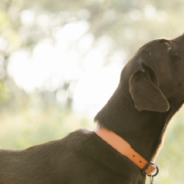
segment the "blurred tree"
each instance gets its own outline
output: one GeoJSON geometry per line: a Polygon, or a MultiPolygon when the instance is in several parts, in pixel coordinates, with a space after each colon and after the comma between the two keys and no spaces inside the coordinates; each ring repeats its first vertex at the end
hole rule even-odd
{"type": "Polygon", "coordinates": [[[11,107],[12,104],[18,108],[19,105],[23,105],[20,103],[23,102],[23,97],[25,97],[25,95],[23,91],[17,87],[12,79],[8,74],[7,68],[9,61],[10,58],[15,51],[22,48],[30,48],[32,45],[33,47],[34,39],[38,39],[35,37],[32,38],[33,42],[29,38],[33,33],[30,29],[27,39],[26,38],[22,36],[21,29],[23,26],[21,22],[21,11],[25,9],[30,6],[28,5],[31,4],[27,1],[15,0],[14,1],[10,0],[3,0],[1,1],[0,2],[0,108],[7,106],[11,107]]]}
{"type": "MultiPolygon", "coordinates": [[[[141,1],[131,0],[116,0],[112,1],[108,0],[55,0],[51,1],[47,0],[30,1],[22,0],[1,0],[0,5],[0,85],[0,102],[11,100],[13,103],[11,96],[12,89],[11,88],[13,80],[10,80],[7,70],[8,63],[10,58],[16,50],[25,50],[30,52],[39,42],[48,38],[55,44],[55,33],[59,29],[72,22],[86,22],[89,26],[88,31],[83,34],[78,40],[74,40],[72,45],[78,47],[78,44],[82,37],[90,33],[94,38],[92,47],[96,47],[101,40],[108,46],[108,50],[106,54],[106,64],[113,61],[113,56],[118,53],[125,53],[125,57],[122,63],[127,61],[125,59],[129,58],[135,51],[141,45],[153,38],[164,36],[173,37],[180,34],[183,30],[183,26],[176,26],[183,24],[183,16],[184,2],[181,0],[177,0],[172,2],[164,0],[151,1],[139,0],[141,1]]],[[[68,93],[69,87],[73,80],[73,79],[64,83],[53,91],[53,95],[57,93],[58,89],[63,89],[68,93]]],[[[72,102],[72,92],[69,93],[67,103],[69,107],[72,102]]],[[[49,97],[51,92],[43,88],[45,96],[49,97]]],[[[82,54],[82,58],[86,56],[90,49],[86,49],[82,54]]],[[[80,61],[81,68],[83,68],[85,60],[81,58],[80,61]]],[[[45,104],[48,100],[44,100],[45,104]]]]}

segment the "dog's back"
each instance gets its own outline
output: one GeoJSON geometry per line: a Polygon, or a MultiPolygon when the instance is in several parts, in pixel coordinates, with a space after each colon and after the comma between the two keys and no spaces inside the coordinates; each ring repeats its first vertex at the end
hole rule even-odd
{"type": "Polygon", "coordinates": [[[122,174],[125,175],[120,168],[117,170],[113,170],[113,164],[117,158],[118,161],[121,155],[116,156],[116,151],[111,149],[111,147],[104,143],[97,137],[95,133],[84,130],[79,130],[72,133],[68,136],[61,140],[53,141],[43,144],[31,147],[27,149],[19,151],[0,150],[0,184],[52,184],[68,184],[73,183],[78,184],[111,183],[116,182],[116,184],[124,182],[125,184],[125,180],[122,180],[122,174]],[[106,163],[102,163],[104,159],[110,161],[106,163]],[[104,147],[103,152],[99,150],[104,147]],[[115,152],[115,157],[113,155],[115,152]],[[110,147],[110,151],[108,150],[110,147]]]}

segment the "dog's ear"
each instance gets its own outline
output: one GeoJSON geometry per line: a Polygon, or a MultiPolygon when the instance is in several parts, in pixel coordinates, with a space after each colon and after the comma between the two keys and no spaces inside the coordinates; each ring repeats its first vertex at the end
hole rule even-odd
{"type": "Polygon", "coordinates": [[[157,87],[156,82],[157,81],[153,82],[154,78],[153,79],[151,75],[150,77],[150,73],[146,72],[146,70],[142,70],[144,71],[138,71],[131,76],[129,82],[129,91],[131,95],[134,102],[135,107],[140,111],[146,110],[148,111],[165,112],[169,110],[169,104],[166,98],[160,89],[157,87]]]}

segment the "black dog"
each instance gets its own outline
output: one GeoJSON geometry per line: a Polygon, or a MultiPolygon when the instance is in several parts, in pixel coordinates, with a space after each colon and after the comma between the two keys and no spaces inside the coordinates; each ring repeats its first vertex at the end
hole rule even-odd
{"type": "MultiPolygon", "coordinates": [[[[154,40],[146,44],[137,51],[124,68],[121,74],[120,82],[114,94],[100,112],[96,115],[95,120],[99,127],[103,127],[114,132],[130,144],[133,149],[145,159],[149,161],[154,159],[162,142],[164,133],[171,118],[184,102],[184,34],[173,40],[160,39],[154,40]]],[[[77,130],[63,139],[39,145],[20,151],[0,150],[0,184],[145,184],[145,175],[141,173],[141,169],[128,158],[117,151],[98,136],[95,132],[86,130],[77,130]]]]}

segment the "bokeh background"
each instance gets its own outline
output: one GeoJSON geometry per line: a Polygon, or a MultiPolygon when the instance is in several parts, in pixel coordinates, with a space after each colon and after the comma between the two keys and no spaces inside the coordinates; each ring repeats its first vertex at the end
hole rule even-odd
{"type": "MultiPolygon", "coordinates": [[[[54,0],[39,0],[35,1],[27,0],[0,0],[0,148],[5,149],[22,149],[51,140],[58,139],[79,128],[87,128],[91,130],[95,127],[93,120],[94,116],[106,102],[112,94],[118,83],[121,70],[128,60],[141,45],[153,39],[162,37],[171,38],[176,37],[184,32],[184,0],[178,0],[173,1],[163,0],[156,0],[152,1],[142,0],[54,0]]],[[[184,163],[184,133],[184,110],[181,109],[172,120],[169,126],[166,136],[164,145],[156,161],[160,168],[159,176],[156,179],[155,183],[159,184],[168,183],[182,184],[184,179],[183,171],[184,163]]]]}

